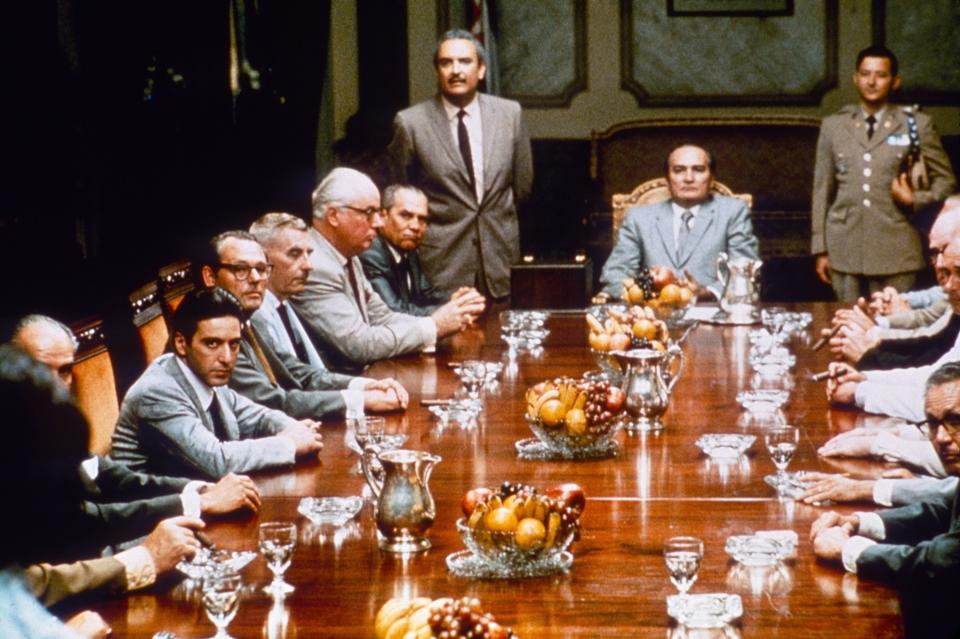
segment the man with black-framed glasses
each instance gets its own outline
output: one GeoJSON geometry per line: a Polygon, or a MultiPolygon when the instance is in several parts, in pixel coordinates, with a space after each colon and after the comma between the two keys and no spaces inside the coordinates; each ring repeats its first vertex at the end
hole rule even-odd
{"type": "MultiPolygon", "coordinates": [[[[812,524],[810,536],[816,557],[826,561],[841,562],[845,568],[863,578],[881,580],[895,584],[900,591],[907,637],[956,637],[960,629],[960,617],[952,609],[960,592],[960,514],[957,509],[957,494],[955,490],[952,494],[933,497],[928,501],[879,512],[859,512],[849,515],[830,512],[823,514],[812,524]]],[[[951,362],[940,367],[930,376],[926,384],[924,428],[948,475],[960,476],[960,362],[951,362]]]]}
{"type": "Polygon", "coordinates": [[[313,193],[313,220],[309,234],[314,250],[311,256],[311,268],[304,290],[292,297],[295,309],[318,346],[331,355],[331,365],[338,369],[355,370],[380,359],[433,348],[437,340],[466,328],[484,309],[483,297],[464,296],[451,300],[424,318],[392,311],[371,286],[365,276],[358,256],[370,246],[383,224],[379,190],[369,177],[353,169],[337,168],[325,177],[313,193]]]}

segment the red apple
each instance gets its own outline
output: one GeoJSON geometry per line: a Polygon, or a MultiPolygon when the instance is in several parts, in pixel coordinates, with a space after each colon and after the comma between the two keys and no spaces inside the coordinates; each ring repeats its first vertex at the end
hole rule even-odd
{"type": "Polygon", "coordinates": [[[605,398],[605,409],[612,413],[616,413],[620,411],[623,405],[625,398],[625,392],[618,386],[610,386],[607,390],[605,398]]]}
{"type": "Polygon", "coordinates": [[[468,491],[461,500],[461,507],[464,515],[468,517],[473,513],[478,503],[485,501],[492,495],[492,491],[487,488],[476,488],[468,491]]]}
{"type": "Polygon", "coordinates": [[[655,290],[659,292],[663,287],[676,281],[676,277],[673,270],[666,266],[655,266],[650,268],[650,272],[652,279],[654,291],[655,290]]]}
{"type": "Polygon", "coordinates": [[[578,512],[582,512],[585,507],[586,498],[583,489],[577,483],[564,483],[545,490],[545,495],[560,502],[565,506],[569,507],[578,512]]]}

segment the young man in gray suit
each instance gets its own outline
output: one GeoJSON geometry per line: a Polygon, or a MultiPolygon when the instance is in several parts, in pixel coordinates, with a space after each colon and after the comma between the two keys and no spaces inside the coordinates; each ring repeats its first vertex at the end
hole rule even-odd
{"type": "Polygon", "coordinates": [[[313,220],[309,235],[314,250],[310,258],[312,267],[303,290],[292,298],[297,313],[316,342],[331,356],[332,366],[339,369],[355,369],[381,359],[433,348],[438,339],[462,330],[484,309],[483,299],[465,295],[448,302],[425,318],[392,311],[373,289],[365,276],[358,256],[370,246],[383,222],[379,190],[367,176],[353,169],[337,168],[327,175],[313,193],[313,220]]]}
{"type": "Polygon", "coordinates": [[[685,277],[694,285],[700,297],[720,297],[722,289],[716,274],[716,260],[719,252],[726,252],[731,258],[740,256],[758,259],[758,247],[746,203],[740,199],[710,194],[715,166],[712,155],[700,146],[682,145],[672,150],[664,163],[671,199],[661,203],[631,208],[627,213],[619,232],[618,239],[601,273],[603,291],[615,299],[623,294],[623,281],[645,267],[668,266],[680,277],[685,277]]]}
{"type": "MultiPolygon", "coordinates": [[[[272,251],[276,260],[268,262],[265,251],[254,234],[244,231],[228,231],[213,238],[210,243],[210,260],[201,266],[201,275],[206,286],[219,286],[234,294],[239,299],[246,318],[237,363],[229,382],[230,387],[255,402],[298,418],[336,418],[362,416],[365,411],[390,411],[406,408],[407,393],[395,379],[376,380],[333,373],[322,366],[314,366],[303,362],[282,346],[280,331],[286,330],[279,315],[281,302],[267,286],[271,279],[278,281],[288,274],[288,269],[297,265],[283,259],[283,252],[272,251]]],[[[266,243],[275,248],[294,235],[273,227],[274,219],[284,214],[269,214],[255,223],[266,243]]],[[[309,244],[302,238],[295,250],[302,250],[309,244]]],[[[288,278],[288,285],[296,286],[296,278],[288,278]]],[[[288,218],[281,218],[280,223],[293,224],[288,218]]],[[[282,301],[289,297],[281,291],[282,301]]],[[[289,217],[305,225],[300,219],[289,217]]]]}
{"type": "Polygon", "coordinates": [[[414,184],[425,192],[430,203],[431,223],[420,249],[427,278],[435,285],[451,292],[463,286],[475,287],[483,294],[494,299],[509,296],[510,266],[519,261],[519,227],[517,210],[531,193],[533,170],[529,137],[522,120],[519,103],[477,92],[486,72],[484,48],[469,31],[455,29],[443,35],[433,59],[438,77],[438,95],[396,114],[393,137],[388,149],[394,182],[414,184]]]}
{"type": "Polygon", "coordinates": [[[232,294],[219,287],[189,294],[178,308],[172,320],[171,339],[174,352],[165,354],[156,359],[130,389],[123,401],[110,456],[136,470],[193,477],[219,478],[230,472],[243,472],[293,464],[296,458],[318,452],[323,446],[318,424],[308,419],[298,421],[281,412],[257,404],[226,387],[234,368],[242,339],[241,327],[244,317],[239,304],[232,294]]]}
{"type": "MultiPolygon", "coordinates": [[[[815,556],[826,561],[841,562],[847,570],[864,578],[882,580],[896,585],[901,592],[907,636],[924,637],[956,637],[960,627],[960,617],[953,612],[960,589],[960,514],[957,509],[957,494],[955,489],[950,495],[932,496],[931,500],[877,513],[861,511],[847,516],[832,511],[822,515],[812,524],[810,536],[815,556]]],[[[923,426],[948,474],[960,477],[960,364],[954,362],[941,366],[927,381],[925,400],[926,421],[923,426]]]]}

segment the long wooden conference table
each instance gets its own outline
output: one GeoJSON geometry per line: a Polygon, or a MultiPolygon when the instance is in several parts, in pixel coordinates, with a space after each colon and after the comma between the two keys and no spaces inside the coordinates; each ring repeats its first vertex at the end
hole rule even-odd
{"type": "MultiPolygon", "coordinates": [[[[254,476],[264,498],[261,513],[208,522],[208,534],[222,548],[256,550],[258,523],[272,519],[298,522],[299,544],[286,578],[297,590],[276,605],[261,590],[271,576],[259,555],[243,572],[248,592],[228,630],[235,637],[373,637],[373,617],[389,597],[472,595],[521,638],[685,636],[667,614],[666,597],[676,593],[667,576],[661,551],[666,537],[691,534],[705,541],[705,557],[692,593],[737,592],[743,600],[743,617],[724,632],[695,631],[688,636],[887,638],[902,636],[900,606],[895,590],[815,561],[807,536],[811,523],[824,509],[780,499],[762,478],[775,470],[762,442],[762,428],[746,419],[734,396],[750,386],[753,373],[747,360],[749,328],[700,324],[685,343],[686,371],[674,390],[662,432],[637,435],[618,434],[622,449],[616,458],[585,461],[529,461],[518,458],[514,442],[532,436],[524,420],[524,391],[536,382],[595,369],[597,364],[587,348],[583,313],[552,314],[544,352],[536,357],[523,354],[505,371],[498,388],[485,395],[485,407],[476,429],[442,428],[420,403],[421,398],[451,398],[461,385],[447,363],[469,359],[501,360],[506,356],[494,309],[479,326],[442,345],[437,354],[405,357],[378,363],[369,371],[372,377],[396,376],[412,394],[407,413],[387,417],[408,429],[407,448],[429,451],[442,457],[429,482],[438,513],[429,535],[433,545],[426,553],[403,557],[378,550],[372,505],[366,504],[354,523],[341,528],[314,526],[296,512],[301,497],[360,495],[365,480],[352,471],[359,457],[344,445],[344,423],[325,424],[325,448],[318,461],[299,464],[295,469],[254,476]],[[505,479],[544,488],[569,480],[581,484],[588,495],[581,540],[573,545],[574,562],[568,574],[524,580],[470,580],[449,574],[444,558],[464,548],[455,528],[463,492],[478,486],[498,487],[505,479]],[[769,529],[793,529],[801,537],[796,558],[775,571],[752,573],[735,564],[723,550],[729,535],[769,529]],[[693,443],[702,433],[745,433],[759,435],[746,457],[733,465],[710,461],[693,443]]],[[[818,446],[859,419],[852,413],[827,406],[823,384],[809,381],[807,375],[825,368],[830,355],[795,340],[795,385],[783,412],[787,422],[801,427],[801,443],[789,470],[817,470],[877,476],[884,465],[866,461],[831,462],[816,456],[818,446]]],[[[94,604],[119,637],[150,637],[160,629],[184,638],[212,636],[214,630],[196,596],[175,580],[165,580],[149,590],[94,604]]],[[[815,318],[811,330],[829,322],[829,305],[808,305],[815,318]]]]}

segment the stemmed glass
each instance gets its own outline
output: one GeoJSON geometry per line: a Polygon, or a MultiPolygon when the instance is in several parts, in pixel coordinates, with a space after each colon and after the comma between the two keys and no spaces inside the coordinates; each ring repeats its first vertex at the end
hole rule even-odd
{"type": "Polygon", "coordinates": [[[670,580],[682,596],[686,595],[689,590],[696,580],[702,559],[704,550],[703,541],[697,538],[688,536],[669,537],[664,544],[664,558],[670,580]]]}
{"type": "Polygon", "coordinates": [[[772,428],[766,431],[764,439],[772,460],[778,471],[773,480],[778,490],[790,483],[786,470],[794,454],[799,442],[799,428],[787,425],[780,427],[772,428]]]}
{"type": "MultiPolygon", "coordinates": [[[[348,438],[348,446],[362,456],[368,446],[375,446],[383,439],[385,428],[385,418],[380,416],[369,416],[367,417],[351,418],[347,419],[347,430],[352,434],[353,446],[348,438]]],[[[354,474],[362,475],[362,467],[359,460],[353,470],[354,474]]]]}
{"type": "Polygon", "coordinates": [[[475,402],[479,401],[480,394],[487,377],[487,366],[484,361],[474,360],[463,361],[460,367],[460,378],[464,388],[469,398],[475,402]]]}
{"type": "Polygon", "coordinates": [[[283,575],[291,563],[297,539],[297,528],[294,523],[282,522],[267,522],[260,525],[259,530],[259,544],[261,552],[265,558],[270,569],[274,576],[273,581],[268,585],[264,587],[264,591],[274,596],[282,596],[294,591],[294,587],[284,581],[283,575]]]}
{"type": "Polygon", "coordinates": [[[227,571],[215,571],[203,577],[202,594],[203,606],[209,619],[215,626],[217,630],[213,639],[232,639],[226,629],[238,611],[242,583],[239,573],[227,571]]]}

